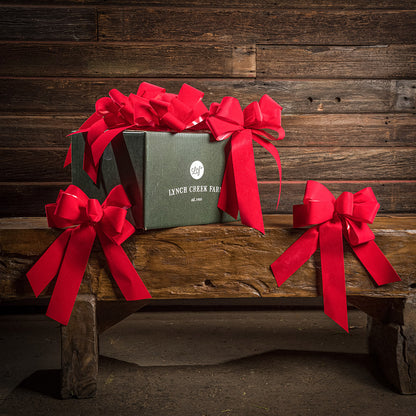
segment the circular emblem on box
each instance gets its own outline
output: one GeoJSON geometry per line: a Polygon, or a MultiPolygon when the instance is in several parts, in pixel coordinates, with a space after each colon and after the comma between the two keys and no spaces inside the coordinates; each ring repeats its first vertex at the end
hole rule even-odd
{"type": "Polygon", "coordinates": [[[201,178],[204,174],[204,166],[199,160],[192,162],[191,166],[190,167],[190,175],[191,175],[193,179],[197,180],[201,178]]]}

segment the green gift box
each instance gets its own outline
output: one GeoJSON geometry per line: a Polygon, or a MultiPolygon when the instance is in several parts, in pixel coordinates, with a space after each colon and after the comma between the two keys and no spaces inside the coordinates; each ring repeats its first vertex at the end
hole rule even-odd
{"type": "Polygon", "coordinates": [[[140,131],[125,131],[114,139],[106,148],[101,159],[97,183],[93,182],[83,169],[83,158],[85,142],[83,134],[79,133],[72,136],[72,183],[82,189],[89,197],[103,201],[114,186],[122,184],[132,204],[130,219],[138,229],[152,229],[233,221],[234,219],[217,208],[225,164],[224,142],[217,142],[207,133],[179,133],[140,131]]]}

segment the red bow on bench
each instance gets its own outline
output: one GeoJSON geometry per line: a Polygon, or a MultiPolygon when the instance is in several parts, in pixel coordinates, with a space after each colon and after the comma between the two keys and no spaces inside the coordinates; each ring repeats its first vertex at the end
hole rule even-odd
{"type": "Polygon", "coordinates": [[[68,323],[86,267],[97,234],[111,272],[126,300],[139,300],[151,297],[144,284],[120,244],[135,232],[135,228],[125,219],[130,203],[121,185],[116,186],[109,194],[102,205],[96,199],[90,199],[77,186],[71,185],[64,191],[60,191],[56,203],[45,206],[49,227],[67,228],[52,244],[28,272],[27,276],[34,292],[37,297],[58,273],[57,279],[47,311],[48,316],[64,325],[68,323]]]}
{"type": "Polygon", "coordinates": [[[374,241],[375,237],[366,223],[372,223],[380,206],[377,201],[371,188],[365,188],[354,194],[345,191],[336,199],[324,185],[314,181],[307,181],[303,204],[293,206],[293,227],[302,227],[314,225],[283,253],[271,266],[272,271],[276,279],[278,286],[282,285],[289,277],[309,259],[319,246],[321,258],[323,295],[325,313],[348,332],[347,306],[343,254],[343,234],[357,256],[378,285],[400,281],[399,276],[374,241]]]}

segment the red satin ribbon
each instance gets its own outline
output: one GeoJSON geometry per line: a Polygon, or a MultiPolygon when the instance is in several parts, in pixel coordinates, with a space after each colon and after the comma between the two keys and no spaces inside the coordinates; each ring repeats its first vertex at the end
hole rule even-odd
{"type": "Polygon", "coordinates": [[[226,147],[228,155],[218,206],[222,210],[236,218],[240,212],[241,222],[264,233],[264,229],[261,206],[258,188],[253,147],[253,140],[262,146],[271,153],[275,160],[279,171],[280,180],[277,207],[280,201],[281,185],[281,166],[278,150],[267,140],[280,140],[284,138],[285,133],[281,125],[281,113],[282,107],[266,94],[257,102],[253,102],[242,111],[239,101],[232,97],[224,97],[220,104],[214,102],[210,108],[210,112],[205,122],[218,142],[232,136],[226,147]],[[270,129],[278,133],[278,139],[263,130],[270,129]]]}
{"type": "Polygon", "coordinates": [[[64,325],[68,323],[73,307],[88,261],[96,235],[98,236],[112,274],[126,300],[138,300],[152,297],[149,293],[120,244],[133,234],[135,229],[126,219],[127,209],[131,206],[122,186],[118,185],[111,191],[102,205],[96,199],[89,199],[77,186],[71,185],[64,191],[60,191],[56,203],[45,206],[49,227],[67,228],[54,242],[28,272],[27,277],[37,298],[40,294],[58,273],[57,279],[47,311],[48,316],[64,325]]]}
{"type": "Polygon", "coordinates": [[[336,199],[324,185],[314,181],[307,181],[303,204],[293,206],[293,227],[302,227],[314,225],[283,253],[271,266],[272,271],[276,279],[278,286],[282,285],[289,277],[309,259],[319,246],[321,255],[322,279],[324,306],[325,313],[348,332],[347,306],[343,254],[343,235],[359,259],[378,285],[401,281],[399,276],[374,241],[375,236],[366,223],[372,223],[380,206],[377,201],[371,188],[367,187],[356,193],[344,192],[336,199]]]}
{"type": "MultiPolygon", "coordinates": [[[[127,97],[114,88],[109,93],[109,97],[102,97],[96,103],[96,112],[85,121],[78,131],[71,134],[86,132],[87,136],[84,154],[84,169],[96,184],[97,180],[99,162],[106,147],[117,135],[127,129],[133,129],[159,131],[173,131],[178,132],[189,129],[195,130],[203,120],[208,111],[202,100],[204,93],[186,84],[182,86],[178,94],[166,93],[165,89],[143,81],[139,86],[137,94],[131,94],[127,97]]],[[[71,148],[69,148],[64,166],[71,164],[71,148]]],[[[201,128],[205,127],[201,123],[201,128]]]]}

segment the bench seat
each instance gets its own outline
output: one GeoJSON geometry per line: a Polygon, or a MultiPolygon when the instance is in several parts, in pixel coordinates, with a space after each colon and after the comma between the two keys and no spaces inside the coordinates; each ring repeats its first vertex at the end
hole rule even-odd
{"type": "MultiPolygon", "coordinates": [[[[306,230],[292,228],[292,215],[264,215],[265,235],[236,222],[137,232],[124,243],[123,247],[154,299],[175,299],[313,297],[321,296],[320,261],[318,252],[279,288],[270,269],[270,264],[306,230]]],[[[416,393],[416,214],[403,215],[378,216],[371,227],[376,237],[376,242],[401,277],[402,281],[378,287],[345,242],[344,247],[345,274],[348,302],[369,315],[369,351],[378,361],[392,387],[402,393],[416,393]]],[[[98,241],[96,240],[69,324],[62,328],[62,397],[89,397],[95,395],[98,366],[98,334],[151,301],[126,302],[112,279],[98,241]]],[[[40,256],[62,231],[48,228],[45,218],[2,218],[0,222],[0,301],[32,301],[34,296],[25,274],[40,256]]],[[[41,298],[49,298],[54,284],[41,293],[41,298]]]]}

